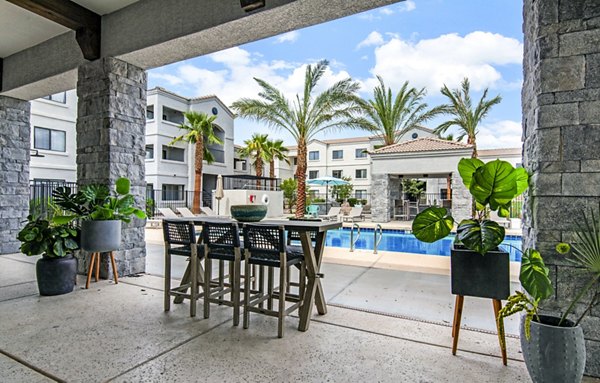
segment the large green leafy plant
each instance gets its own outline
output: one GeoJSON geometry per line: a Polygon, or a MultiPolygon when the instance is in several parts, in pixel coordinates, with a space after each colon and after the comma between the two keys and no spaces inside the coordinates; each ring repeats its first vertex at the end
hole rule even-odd
{"type": "Polygon", "coordinates": [[[53,195],[56,204],[66,211],[68,214],[58,216],[54,216],[53,221],[57,223],[66,223],[75,219],[92,220],[121,220],[125,222],[130,222],[132,214],[141,219],[146,217],[144,211],[136,207],[134,196],[130,194],[130,181],[126,178],[119,178],[116,182],[115,189],[112,193],[106,185],[88,185],[84,186],[76,193],[71,193],[71,189],[67,187],[61,187],[54,190],[53,195]]]}
{"type": "Polygon", "coordinates": [[[26,225],[18,234],[16,238],[22,242],[20,250],[23,254],[30,256],[43,254],[48,257],[62,257],[66,256],[79,248],[78,243],[78,239],[79,233],[78,229],[68,224],[56,224],[40,217],[36,218],[30,215],[26,225]]]}
{"type": "MultiPolygon", "coordinates": [[[[524,168],[514,168],[509,162],[498,160],[485,163],[476,158],[464,158],[459,161],[458,170],[464,184],[474,199],[472,218],[460,221],[457,228],[457,241],[461,243],[467,248],[483,255],[489,251],[495,249],[504,240],[505,229],[496,222],[488,218],[489,211],[497,211],[499,217],[509,217],[511,201],[526,190],[528,185],[528,175],[524,168]]],[[[455,221],[446,208],[433,206],[418,214],[413,221],[412,229],[416,238],[425,242],[434,242],[447,236],[453,228],[455,221]]]]}

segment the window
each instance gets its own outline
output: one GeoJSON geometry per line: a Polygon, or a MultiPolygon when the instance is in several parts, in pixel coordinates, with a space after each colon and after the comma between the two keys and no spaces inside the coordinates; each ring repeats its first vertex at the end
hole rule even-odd
{"type": "Polygon", "coordinates": [[[145,159],[154,159],[154,145],[146,145],[145,148],[146,152],[145,159]]]}
{"type": "Polygon", "coordinates": [[[65,131],[55,130],[46,128],[36,127],[34,129],[34,149],[40,149],[64,152],[66,151],[66,135],[65,131]]]}
{"type": "Polygon", "coordinates": [[[163,110],[162,118],[163,120],[177,124],[183,124],[184,122],[184,116],[183,112],[163,106],[162,110],[163,110]]]}
{"type": "Polygon", "coordinates": [[[184,198],[183,193],[184,195],[184,185],[170,184],[163,184],[162,187],[162,200],[183,200],[184,198]]]}
{"type": "Polygon", "coordinates": [[[332,159],[336,160],[337,159],[343,159],[343,150],[335,150],[333,151],[332,152],[332,159]]]}
{"type": "Polygon", "coordinates": [[[358,148],[356,149],[355,150],[355,158],[366,158],[367,156],[367,149],[365,148],[358,148]]]}
{"type": "Polygon", "coordinates": [[[319,171],[317,170],[312,170],[310,171],[309,172],[309,177],[307,178],[311,179],[315,179],[319,177],[319,171]]]}
{"type": "Polygon", "coordinates": [[[448,189],[446,188],[441,188],[440,191],[440,199],[443,200],[449,199],[447,193],[448,193],[448,189]]]}
{"type": "Polygon", "coordinates": [[[162,159],[165,160],[184,162],[184,155],[185,151],[184,149],[163,145],[162,148],[162,159]]]}
{"type": "Polygon", "coordinates": [[[413,138],[411,139],[417,139],[418,137],[418,133],[414,132],[416,133],[413,133],[411,137],[413,138]]]}
{"type": "Polygon", "coordinates": [[[367,178],[367,170],[365,169],[356,169],[355,174],[355,178],[358,179],[363,179],[367,178]]]}
{"type": "Polygon", "coordinates": [[[154,118],[154,105],[149,105],[147,106],[146,115],[146,119],[149,120],[153,120],[154,118]]]}
{"type": "Polygon", "coordinates": [[[342,178],[342,170],[333,170],[332,173],[332,177],[337,178],[342,178]]]}
{"type": "Polygon", "coordinates": [[[294,157],[293,160],[293,165],[297,165],[298,160],[297,157],[294,157]]]}
{"type": "Polygon", "coordinates": [[[355,190],[355,198],[358,199],[367,199],[367,191],[363,189],[361,190],[355,190]]]}
{"type": "Polygon", "coordinates": [[[309,160],[313,161],[319,160],[320,157],[319,152],[320,151],[310,151],[309,154],[309,160]]]}
{"type": "Polygon", "coordinates": [[[42,97],[44,99],[60,103],[65,104],[66,104],[66,92],[61,92],[59,93],[42,97]]]}

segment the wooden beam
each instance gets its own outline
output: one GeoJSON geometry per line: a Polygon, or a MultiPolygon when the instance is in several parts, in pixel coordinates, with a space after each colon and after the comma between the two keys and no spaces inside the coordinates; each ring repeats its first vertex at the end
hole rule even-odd
{"type": "Polygon", "coordinates": [[[82,51],[84,57],[88,60],[94,60],[100,58],[101,20],[101,16],[78,4],[69,0],[7,0],[7,1],[38,15],[68,28],[76,31],[76,39],[82,51]]]}

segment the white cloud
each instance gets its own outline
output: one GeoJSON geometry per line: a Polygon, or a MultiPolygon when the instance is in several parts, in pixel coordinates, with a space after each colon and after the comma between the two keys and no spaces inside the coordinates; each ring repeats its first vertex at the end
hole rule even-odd
{"type": "Polygon", "coordinates": [[[477,146],[482,149],[489,148],[513,148],[522,146],[521,138],[522,136],[522,126],[521,122],[509,120],[504,120],[491,123],[485,123],[480,126],[477,136],[477,146]]]}
{"type": "Polygon", "coordinates": [[[289,42],[293,43],[293,42],[297,41],[301,34],[297,31],[290,31],[292,32],[285,33],[280,35],[275,38],[276,43],[282,43],[289,42]]]}
{"type": "Polygon", "coordinates": [[[412,11],[417,8],[416,7],[414,0],[407,0],[401,3],[400,2],[399,8],[398,6],[400,12],[408,12],[412,11]]]}
{"type": "Polygon", "coordinates": [[[394,14],[394,11],[390,8],[382,8],[378,11],[382,14],[385,15],[390,15],[394,14]]]}
{"type": "MultiPolygon", "coordinates": [[[[521,64],[523,46],[518,40],[489,32],[475,31],[463,37],[457,34],[447,34],[431,39],[424,39],[417,42],[408,41],[395,37],[375,48],[375,65],[371,70],[372,75],[381,75],[385,80],[387,85],[397,89],[407,79],[414,87],[426,87],[431,92],[436,92],[445,84],[452,88],[458,86],[464,77],[468,77],[475,91],[481,90],[487,87],[496,87],[506,84],[500,72],[495,66],[513,64],[521,64]]],[[[375,77],[365,81],[365,89],[371,89],[375,84],[375,77]]]]}
{"type": "Polygon", "coordinates": [[[377,31],[373,31],[363,40],[356,46],[356,50],[364,47],[373,46],[378,46],[383,44],[384,42],[383,36],[378,32],[377,31]]]}
{"type": "Polygon", "coordinates": [[[160,79],[166,81],[167,84],[173,86],[177,85],[181,85],[184,81],[179,77],[171,74],[165,73],[160,73],[150,72],[149,76],[153,78],[160,79]]]}

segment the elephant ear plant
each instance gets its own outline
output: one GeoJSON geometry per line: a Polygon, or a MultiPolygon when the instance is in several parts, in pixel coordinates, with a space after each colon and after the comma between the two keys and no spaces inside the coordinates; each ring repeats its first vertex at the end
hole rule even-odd
{"type": "MultiPolygon", "coordinates": [[[[489,251],[495,249],[504,240],[505,229],[496,222],[487,218],[489,211],[497,211],[499,217],[508,217],[511,201],[525,191],[528,186],[528,175],[524,168],[514,168],[509,162],[498,160],[485,163],[476,158],[462,158],[458,165],[458,170],[464,184],[468,189],[474,200],[471,219],[465,219],[458,223],[457,232],[457,242],[462,244],[468,249],[484,255],[489,251]]],[[[412,230],[416,238],[424,242],[434,242],[449,235],[454,225],[455,221],[446,208],[433,206],[418,214],[413,221],[412,230]]]]}

